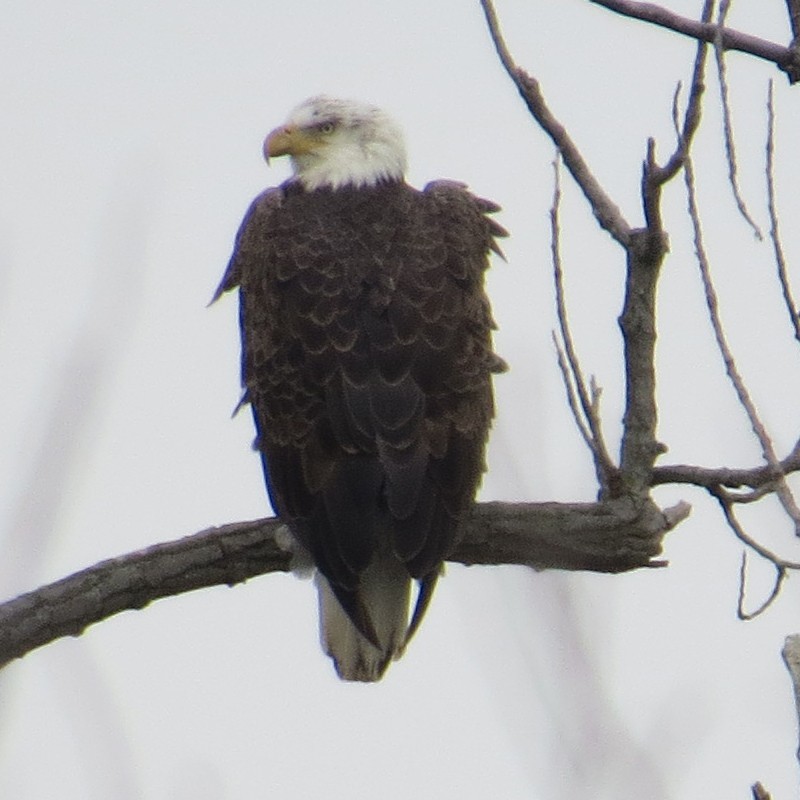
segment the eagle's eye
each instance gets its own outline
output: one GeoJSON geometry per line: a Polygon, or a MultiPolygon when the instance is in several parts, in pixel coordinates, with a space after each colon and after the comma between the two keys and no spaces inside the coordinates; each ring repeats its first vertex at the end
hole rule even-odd
{"type": "Polygon", "coordinates": [[[329,134],[333,132],[335,128],[334,122],[327,121],[329,122],[324,122],[319,125],[318,128],[319,131],[324,134],[329,134]]]}

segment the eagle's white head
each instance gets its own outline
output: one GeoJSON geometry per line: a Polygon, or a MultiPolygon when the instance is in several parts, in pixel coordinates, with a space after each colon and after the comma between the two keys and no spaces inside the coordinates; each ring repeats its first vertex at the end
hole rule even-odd
{"type": "Polygon", "coordinates": [[[378,108],[362,103],[323,96],[316,96],[303,102],[291,112],[286,123],[269,134],[264,143],[265,159],[289,154],[296,178],[309,190],[325,187],[338,188],[345,186],[369,186],[385,180],[401,180],[406,169],[406,154],[401,130],[391,117],[378,108]]]}

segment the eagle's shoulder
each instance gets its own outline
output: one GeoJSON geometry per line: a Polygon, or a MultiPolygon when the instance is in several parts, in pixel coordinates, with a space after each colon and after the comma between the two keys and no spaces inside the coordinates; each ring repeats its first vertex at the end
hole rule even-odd
{"type": "Polygon", "coordinates": [[[284,202],[286,185],[266,189],[253,200],[248,209],[235,237],[234,249],[222,279],[212,298],[211,303],[215,302],[222,294],[241,284],[242,274],[249,261],[258,254],[265,230],[269,230],[271,219],[284,202]]]}
{"type": "Polygon", "coordinates": [[[471,251],[483,254],[490,249],[502,258],[505,258],[496,239],[509,236],[508,231],[490,216],[502,209],[496,202],[474,195],[464,183],[451,180],[441,179],[426,183],[422,193],[436,208],[441,223],[453,230],[463,240],[468,237],[471,251]]]}

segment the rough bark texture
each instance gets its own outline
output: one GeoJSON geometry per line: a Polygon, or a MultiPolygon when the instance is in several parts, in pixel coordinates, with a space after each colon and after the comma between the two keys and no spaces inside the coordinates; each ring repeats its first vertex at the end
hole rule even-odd
{"type": "MultiPolygon", "coordinates": [[[[232,585],[269,572],[291,570],[295,556],[286,528],[277,519],[264,519],[212,528],[187,537],[108,560],[0,605],[0,666],[60,637],[81,634],[87,627],[124,610],[139,609],[160,598],[219,584],[232,585]]],[[[663,512],[649,502],[639,506],[626,499],[601,503],[569,504],[489,503],[478,505],[465,525],[463,541],[450,560],[468,564],[518,564],[540,569],[560,569],[617,572],[663,564],[652,559],[660,553],[663,535],[689,512],[685,506],[663,512]]]]}
{"type": "Polygon", "coordinates": [[[655,322],[656,294],[660,269],[666,250],[665,242],[659,231],[643,229],[633,233],[628,253],[628,263],[624,306],[619,322],[623,335],[626,378],[626,399],[620,469],[623,492],[634,496],[647,495],[651,482],[651,473],[655,460],[663,448],[656,440],[657,414],[655,360],[656,330],[655,322]]]}

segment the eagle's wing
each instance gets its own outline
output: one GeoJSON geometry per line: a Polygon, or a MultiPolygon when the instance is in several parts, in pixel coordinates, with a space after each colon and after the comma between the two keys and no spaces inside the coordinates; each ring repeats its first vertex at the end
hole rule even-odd
{"type": "Polygon", "coordinates": [[[270,219],[276,209],[280,207],[283,195],[281,187],[273,187],[264,191],[253,200],[245,215],[236,235],[233,252],[222,279],[209,304],[213,303],[224,293],[240,285],[243,272],[249,268],[251,270],[263,261],[264,253],[263,241],[264,233],[270,229],[270,219]]]}
{"type": "Polygon", "coordinates": [[[439,180],[424,187],[425,215],[418,229],[419,266],[409,274],[411,281],[401,281],[398,291],[408,317],[403,327],[414,331],[418,341],[418,357],[410,372],[425,396],[426,410],[420,431],[428,456],[415,514],[403,522],[398,531],[396,546],[412,575],[419,577],[433,573],[455,547],[459,521],[470,506],[484,470],[484,450],[494,410],[491,374],[505,369],[504,362],[493,353],[491,335],[495,325],[483,286],[489,251],[498,249],[494,238],[507,233],[486,215],[500,209],[494,204],[475,197],[462,184],[439,180]]]}

